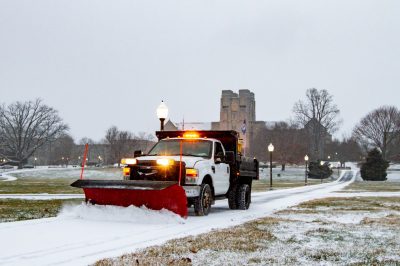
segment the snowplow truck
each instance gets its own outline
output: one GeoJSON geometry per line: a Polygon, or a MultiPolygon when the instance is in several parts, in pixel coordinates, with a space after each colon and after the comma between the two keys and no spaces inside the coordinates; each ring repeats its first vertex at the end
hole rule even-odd
{"type": "Polygon", "coordinates": [[[156,131],[158,141],[146,155],[142,155],[140,151],[136,152],[134,157],[122,159],[124,180],[77,180],[71,186],[84,188],[86,200],[95,204],[125,206],[134,205],[139,207],[144,205],[150,209],[159,210],[165,208],[184,217],[188,216],[188,208],[193,206],[195,214],[199,216],[208,215],[215,200],[228,198],[229,209],[236,209],[245,210],[249,208],[251,201],[251,195],[252,181],[259,178],[259,165],[256,159],[246,157],[242,155],[239,134],[235,131],[156,131]]]}

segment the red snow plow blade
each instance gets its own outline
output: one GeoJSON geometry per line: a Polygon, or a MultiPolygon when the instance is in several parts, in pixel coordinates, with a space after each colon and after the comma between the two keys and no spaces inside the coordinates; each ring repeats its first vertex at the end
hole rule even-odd
{"type": "Polygon", "coordinates": [[[103,205],[112,205],[126,207],[133,205],[138,207],[145,206],[150,209],[157,210],[166,209],[186,218],[188,214],[187,201],[185,190],[174,181],[155,181],[133,180],[127,180],[123,181],[117,180],[78,180],[71,184],[71,186],[76,187],[83,188],[85,195],[86,201],[96,204],[103,205]]]}

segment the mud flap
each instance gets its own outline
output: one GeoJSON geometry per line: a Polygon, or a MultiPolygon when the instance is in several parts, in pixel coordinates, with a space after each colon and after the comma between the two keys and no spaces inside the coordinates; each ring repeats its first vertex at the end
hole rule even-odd
{"type": "Polygon", "coordinates": [[[145,206],[150,209],[157,210],[166,209],[186,218],[188,214],[187,201],[186,193],[182,186],[179,186],[177,182],[167,181],[154,181],[132,180],[123,181],[115,180],[89,180],[78,180],[71,184],[71,186],[76,187],[83,188],[85,194],[86,200],[98,205],[112,205],[126,207],[133,205],[138,207],[145,206]]]}

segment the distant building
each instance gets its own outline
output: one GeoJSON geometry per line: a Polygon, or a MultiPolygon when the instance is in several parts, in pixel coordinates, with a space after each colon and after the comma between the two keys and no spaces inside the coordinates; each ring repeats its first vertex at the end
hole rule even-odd
{"type": "Polygon", "coordinates": [[[253,156],[252,149],[253,145],[252,140],[258,129],[265,127],[265,121],[256,121],[256,111],[255,113],[256,105],[254,93],[247,89],[245,90],[239,90],[239,92],[235,93],[231,90],[222,90],[220,109],[220,122],[212,122],[212,129],[217,130],[234,130],[239,132],[241,140],[243,138],[244,148],[244,154],[248,156],[253,156]]]}

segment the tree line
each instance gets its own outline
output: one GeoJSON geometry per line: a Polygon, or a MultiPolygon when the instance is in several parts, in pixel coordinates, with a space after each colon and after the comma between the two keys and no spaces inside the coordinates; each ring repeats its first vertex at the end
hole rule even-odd
{"type": "Polygon", "coordinates": [[[118,163],[122,157],[129,156],[133,156],[135,150],[142,150],[146,151],[154,142],[154,138],[152,135],[142,132],[135,134],[131,132],[120,130],[114,126],[110,127],[106,132],[104,137],[101,141],[96,142],[89,138],[84,138],[75,143],[74,139],[68,134],[69,127],[61,118],[57,110],[43,103],[41,99],[22,102],[18,101],[8,105],[0,104],[0,165],[9,163],[16,164],[20,169],[26,163],[43,164],[80,164],[85,144],[88,143],[90,147],[89,150],[87,163],[100,164],[109,164],[118,163]]]}
{"type": "MultiPolygon", "coordinates": [[[[364,116],[354,128],[351,136],[342,140],[332,139],[332,135],[339,129],[342,121],[339,116],[340,110],[334,102],[333,96],[326,90],[320,90],[313,88],[307,90],[305,99],[300,100],[293,105],[293,117],[286,122],[279,122],[272,126],[259,129],[253,137],[253,143],[257,143],[251,153],[262,161],[267,161],[267,147],[270,142],[275,145],[274,160],[283,164],[290,163],[302,163],[306,154],[313,160],[360,161],[368,151],[377,147],[385,160],[400,161],[400,112],[396,106],[382,106],[373,110],[364,116]]],[[[118,163],[122,157],[133,156],[135,150],[148,150],[154,142],[154,136],[143,132],[136,134],[128,131],[120,130],[114,126],[110,127],[101,141],[97,142],[85,137],[76,143],[68,133],[69,127],[61,118],[57,110],[43,103],[40,98],[33,101],[17,102],[6,105],[0,104],[0,165],[9,162],[16,162],[20,168],[29,161],[44,164],[76,164],[81,158],[86,142],[90,145],[88,161],[107,164],[118,163]]]]}
{"type": "Polygon", "coordinates": [[[340,140],[331,138],[333,134],[338,131],[341,125],[340,110],[334,102],[333,96],[326,90],[312,88],[307,90],[305,99],[297,101],[293,107],[293,117],[286,122],[278,122],[271,126],[259,129],[257,134],[253,136],[253,143],[258,143],[252,151],[255,156],[263,161],[268,161],[267,146],[271,143],[275,145],[274,161],[282,164],[291,163],[295,164],[304,163],[304,157],[307,153],[311,160],[329,160],[343,163],[347,161],[361,161],[371,149],[377,148],[381,151],[384,159],[399,162],[400,158],[400,112],[396,106],[382,106],[366,114],[355,126],[351,135],[340,140]]]}

